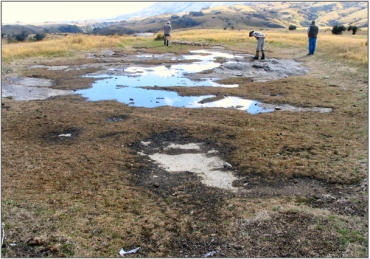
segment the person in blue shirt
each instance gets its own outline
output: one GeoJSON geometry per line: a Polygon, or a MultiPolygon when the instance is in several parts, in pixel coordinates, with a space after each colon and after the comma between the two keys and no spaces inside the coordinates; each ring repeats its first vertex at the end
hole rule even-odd
{"type": "Polygon", "coordinates": [[[315,25],[315,21],[312,21],[310,26],[308,28],[307,32],[309,44],[308,49],[308,54],[306,55],[314,55],[314,53],[316,49],[316,44],[317,36],[319,32],[319,28],[315,25]]]}

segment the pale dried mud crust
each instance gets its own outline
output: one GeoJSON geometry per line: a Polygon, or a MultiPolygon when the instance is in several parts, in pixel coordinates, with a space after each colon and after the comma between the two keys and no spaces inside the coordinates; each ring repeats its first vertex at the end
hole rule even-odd
{"type": "MultiPolygon", "coordinates": [[[[217,202],[236,196],[247,198],[265,198],[295,196],[304,203],[313,207],[332,210],[333,212],[349,216],[354,215],[363,217],[367,215],[367,211],[366,200],[358,201],[354,203],[349,199],[353,192],[362,192],[367,190],[367,185],[366,181],[351,185],[345,185],[345,188],[340,184],[331,183],[311,177],[294,177],[290,178],[282,175],[278,177],[269,175],[257,174],[246,174],[238,171],[238,167],[234,167],[235,174],[239,175],[239,180],[235,181],[232,185],[243,188],[236,194],[216,188],[209,187],[202,184],[197,176],[191,172],[175,173],[170,173],[165,170],[146,158],[138,157],[139,161],[143,165],[135,174],[136,183],[145,187],[157,194],[165,198],[170,198],[177,194],[177,190],[182,190],[182,194],[192,195],[191,200],[187,199],[186,205],[188,206],[192,201],[196,204],[200,204],[200,209],[206,213],[209,212],[209,217],[215,214],[214,207],[217,206],[217,202]]],[[[143,152],[150,154],[164,149],[166,143],[185,144],[202,142],[206,145],[205,149],[210,150],[214,149],[218,151],[225,161],[229,159],[228,155],[233,151],[233,147],[219,146],[213,143],[208,140],[204,141],[187,135],[186,130],[182,129],[178,129],[165,132],[159,134],[155,133],[145,141],[153,142],[148,146],[143,145],[141,141],[134,143],[131,147],[137,152],[143,152]]],[[[172,155],[176,155],[178,151],[174,149],[165,152],[172,155]]],[[[192,208],[181,208],[183,211],[192,210],[192,208]]]]}
{"type": "MultiPolygon", "coordinates": [[[[324,257],[328,255],[340,257],[346,250],[339,244],[337,235],[329,232],[324,234],[314,226],[321,225],[330,225],[328,219],[316,218],[309,214],[288,211],[280,213],[267,214],[261,221],[242,221],[233,235],[225,237],[221,227],[227,219],[220,212],[226,201],[235,198],[242,199],[246,201],[282,197],[292,197],[303,204],[337,213],[346,216],[356,215],[364,218],[368,213],[365,199],[360,201],[353,202],[352,192],[362,192],[367,190],[366,183],[348,186],[344,189],[339,185],[328,183],[311,178],[294,177],[294,178],[249,175],[241,177],[239,181],[233,182],[237,186],[243,186],[246,182],[245,190],[235,193],[203,185],[195,174],[190,172],[168,173],[162,168],[144,158],[140,158],[138,162],[144,165],[134,172],[135,183],[145,188],[164,199],[168,205],[181,214],[193,215],[188,234],[178,234],[170,243],[171,251],[179,257],[204,257],[199,251],[214,251],[214,257],[324,257]],[[306,246],[301,246],[301,240],[305,242],[306,246]],[[193,232],[199,233],[194,237],[193,232]],[[320,235],[320,239],[314,238],[320,235]]],[[[177,144],[198,143],[204,141],[187,135],[186,130],[177,129],[157,134],[153,133],[148,139],[142,140],[152,142],[149,146],[145,146],[140,142],[133,143],[132,148],[137,152],[144,152],[148,154],[162,150],[166,146],[162,143],[173,143],[177,144]]],[[[218,149],[225,159],[233,149],[229,147],[221,147],[206,141],[207,149],[218,149]]],[[[176,156],[176,150],[167,152],[176,156]]]]}

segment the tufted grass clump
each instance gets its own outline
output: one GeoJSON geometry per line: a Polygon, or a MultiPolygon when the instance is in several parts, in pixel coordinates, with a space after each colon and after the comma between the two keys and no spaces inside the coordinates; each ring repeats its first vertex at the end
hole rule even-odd
{"type": "Polygon", "coordinates": [[[157,41],[160,40],[164,40],[164,34],[162,32],[158,32],[158,33],[155,39],[153,39],[157,41]]]}

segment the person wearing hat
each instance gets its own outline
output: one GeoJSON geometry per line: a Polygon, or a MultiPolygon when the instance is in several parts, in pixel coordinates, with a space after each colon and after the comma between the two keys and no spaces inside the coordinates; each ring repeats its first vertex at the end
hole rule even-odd
{"type": "Polygon", "coordinates": [[[316,44],[317,36],[319,32],[319,28],[315,25],[315,21],[312,21],[310,26],[309,26],[307,31],[309,42],[308,51],[310,52],[306,55],[313,55],[315,51],[316,47],[316,44]]]}
{"type": "Polygon", "coordinates": [[[168,46],[169,42],[169,40],[170,34],[172,29],[170,21],[168,21],[164,26],[164,45],[167,46],[168,46]]]}
{"type": "Polygon", "coordinates": [[[262,54],[261,59],[264,60],[265,58],[264,49],[264,45],[265,35],[263,33],[256,31],[250,31],[249,33],[249,37],[255,37],[257,40],[257,45],[255,58],[254,56],[253,59],[259,59],[259,52],[261,51],[262,54]]]}

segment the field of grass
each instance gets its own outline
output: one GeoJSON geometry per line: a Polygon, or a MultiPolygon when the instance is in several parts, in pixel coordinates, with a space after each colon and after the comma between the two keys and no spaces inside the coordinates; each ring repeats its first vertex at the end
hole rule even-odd
{"type": "MultiPolygon", "coordinates": [[[[303,107],[330,107],[334,111],[329,113],[303,112],[277,112],[254,115],[239,110],[218,108],[198,109],[163,107],[152,109],[133,107],[114,101],[89,102],[76,95],[33,101],[18,101],[2,97],[2,220],[4,224],[5,244],[2,249],[2,257],[116,257],[121,248],[129,250],[140,246],[139,252],[125,257],[202,257],[206,252],[219,251],[218,257],[368,257],[368,47],[367,31],[360,31],[358,35],[319,33],[316,55],[307,57],[307,37],[304,29],[292,32],[277,29],[263,31],[266,35],[266,59],[295,59],[311,69],[308,74],[267,82],[252,82],[241,77],[226,79],[224,83],[239,83],[239,88],[218,88],[194,87],[183,89],[168,88],[184,95],[199,95],[208,94],[236,96],[278,104],[286,103],[303,107]],[[139,155],[141,141],[158,140],[162,141],[183,140],[207,143],[220,150],[223,158],[232,164],[241,180],[234,184],[240,187],[245,185],[248,192],[235,194],[203,186],[190,172],[176,175],[163,174],[139,155]],[[147,178],[154,172],[165,179],[154,186],[147,178]],[[75,138],[60,140],[57,135],[72,132],[75,138]]],[[[30,65],[71,66],[99,62],[94,59],[85,57],[87,53],[101,54],[102,50],[113,50],[121,57],[120,62],[129,65],[134,63],[126,57],[137,52],[155,54],[170,52],[179,55],[200,47],[170,44],[176,40],[202,42],[223,47],[237,52],[254,54],[256,39],[248,37],[248,31],[226,30],[174,30],[169,47],[151,37],[71,35],[48,38],[41,42],[2,43],[2,81],[11,76],[25,76],[57,80],[56,89],[88,88],[92,82],[80,79],[87,71],[54,71],[40,68],[30,69],[30,65]]],[[[109,62],[100,56],[100,62],[109,62]]]]}
{"type": "MultiPolygon", "coordinates": [[[[70,55],[74,52],[94,49],[115,47],[127,49],[142,41],[149,46],[153,46],[157,43],[141,37],[125,36],[114,36],[74,35],[72,34],[38,42],[26,43],[8,44],[3,40],[2,56],[5,61],[9,59],[41,56],[44,57],[54,57],[70,55]]],[[[357,35],[351,35],[351,32],[346,32],[342,35],[334,35],[322,29],[318,39],[318,51],[324,55],[351,61],[354,60],[363,65],[367,65],[368,59],[367,51],[368,45],[367,30],[358,32],[357,35]]],[[[171,40],[183,40],[208,43],[219,43],[240,48],[253,48],[255,43],[254,38],[249,38],[246,30],[241,31],[237,30],[212,30],[196,30],[174,31],[171,40]]],[[[305,30],[291,31],[278,29],[273,30],[264,31],[266,38],[266,49],[297,47],[306,47],[307,43],[307,39],[305,30]]]]}

